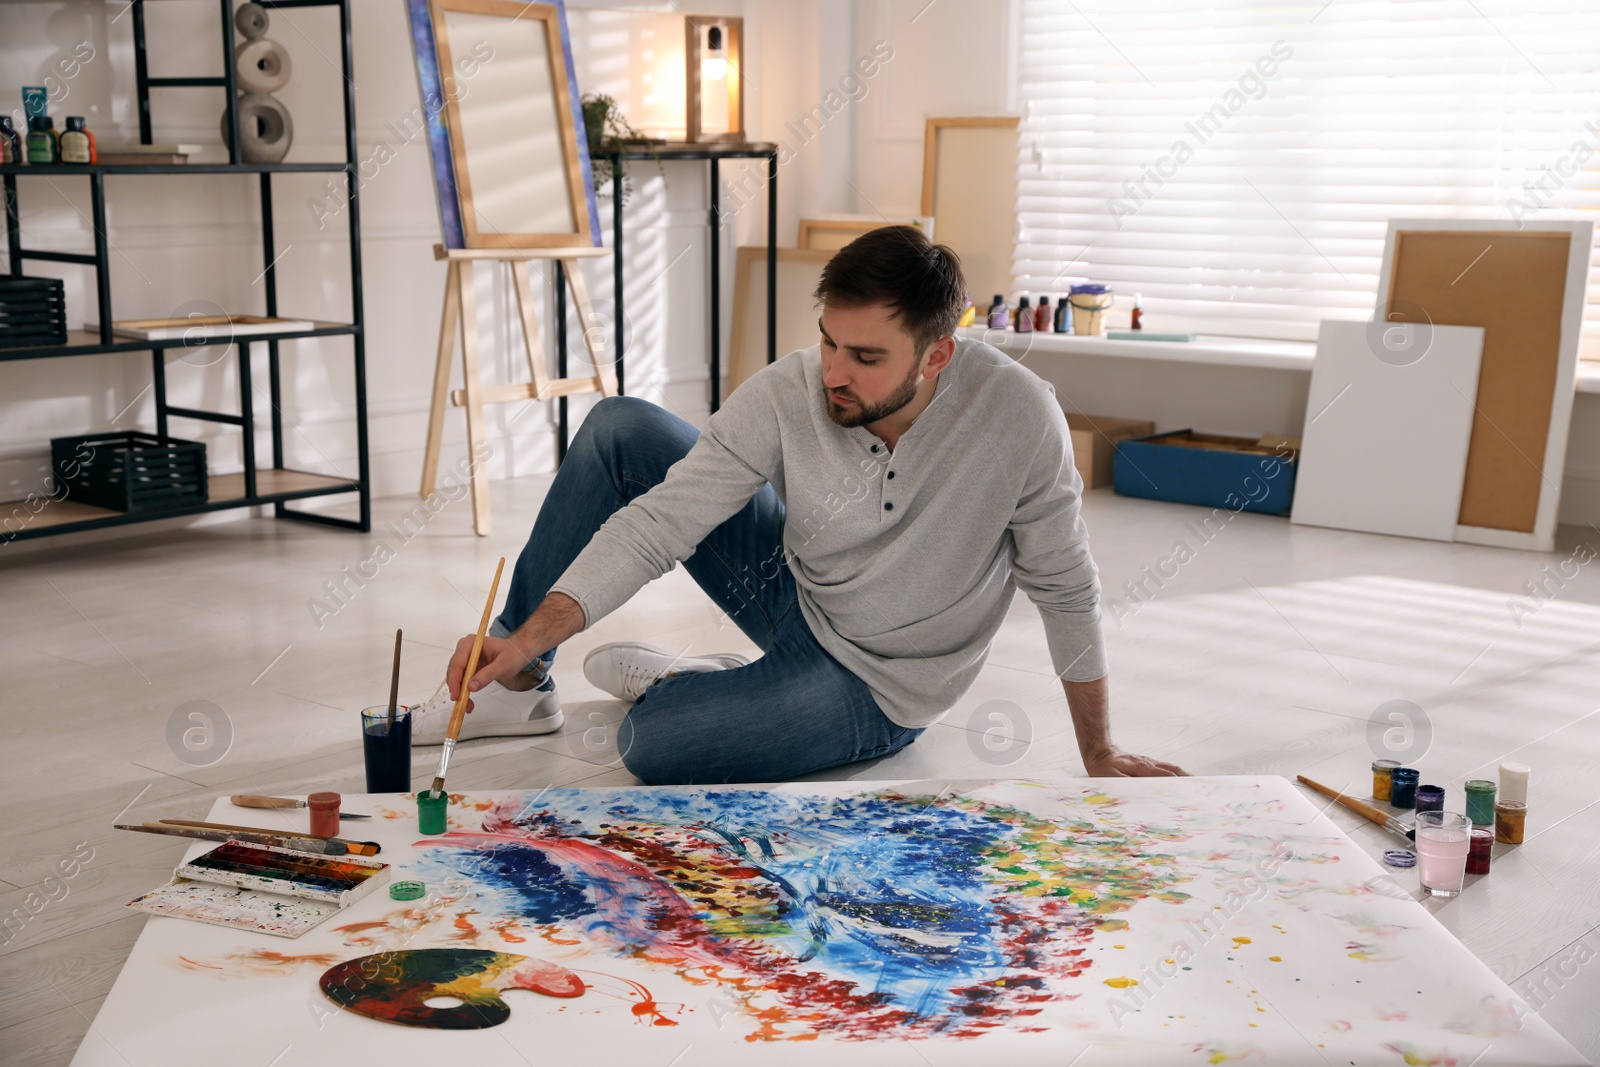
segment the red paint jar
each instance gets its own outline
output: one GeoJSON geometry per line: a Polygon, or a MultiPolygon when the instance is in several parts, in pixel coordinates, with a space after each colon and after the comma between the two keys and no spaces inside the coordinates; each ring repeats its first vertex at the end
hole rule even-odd
{"type": "Polygon", "coordinates": [[[1491,865],[1491,852],[1495,837],[1493,831],[1483,828],[1474,828],[1471,833],[1469,841],[1469,849],[1466,865],[1466,874],[1489,874],[1491,865]]]}
{"type": "Polygon", "coordinates": [[[335,792],[320,792],[310,794],[306,800],[310,811],[310,832],[313,836],[330,837],[338,837],[341,796],[335,792]]]}

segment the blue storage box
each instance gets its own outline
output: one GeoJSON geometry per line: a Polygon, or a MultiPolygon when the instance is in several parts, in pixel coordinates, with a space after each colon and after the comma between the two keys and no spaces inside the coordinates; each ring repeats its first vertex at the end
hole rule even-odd
{"type": "Polygon", "coordinates": [[[1255,439],[1201,434],[1186,429],[1117,442],[1113,468],[1113,487],[1118,494],[1237,511],[1289,515],[1297,467],[1297,451],[1287,443],[1263,443],[1255,439]]]}

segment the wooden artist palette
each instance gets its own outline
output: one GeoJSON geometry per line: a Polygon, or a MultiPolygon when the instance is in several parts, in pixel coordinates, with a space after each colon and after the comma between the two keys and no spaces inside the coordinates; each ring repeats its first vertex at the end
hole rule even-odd
{"type": "Polygon", "coordinates": [[[350,1011],[381,1021],[434,1029],[467,1030],[495,1027],[510,1017],[510,1008],[500,995],[507,989],[524,989],[554,997],[569,998],[581,996],[587,987],[577,975],[560,965],[517,954],[473,949],[422,949],[377,953],[345,961],[327,970],[320,978],[320,987],[331,1000],[350,1011]],[[448,997],[461,1002],[449,1007],[428,1006],[427,1000],[448,997]]]}

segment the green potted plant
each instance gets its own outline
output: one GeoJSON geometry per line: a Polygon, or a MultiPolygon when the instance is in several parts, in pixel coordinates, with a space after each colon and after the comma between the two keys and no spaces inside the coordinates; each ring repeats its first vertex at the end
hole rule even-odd
{"type": "MultiPolygon", "coordinates": [[[[625,167],[626,159],[620,155],[612,156],[608,153],[620,152],[630,147],[663,143],[660,139],[649,138],[629,124],[613,98],[604,93],[588,93],[580,97],[593,173],[597,192],[613,181],[621,181],[621,202],[625,204],[631,192],[631,185],[625,167]]],[[[652,149],[650,153],[663,177],[664,173],[659,156],[652,149]]]]}

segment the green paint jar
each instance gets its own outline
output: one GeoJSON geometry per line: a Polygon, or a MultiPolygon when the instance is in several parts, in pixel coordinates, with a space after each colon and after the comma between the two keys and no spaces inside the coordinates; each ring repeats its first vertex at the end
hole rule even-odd
{"type": "Polygon", "coordinates": [[[1464,784],[1467,816],[1475,826],[1488,826],[1494,823],[1497,784],[1490,780],[1469,780],[1464,784]]]}
{"type": "Polygon", "coordinates": [[[417,793],[418,823],[419,832],[426,835],[435,835],[444,833],[448,828],[447,808],[448,804],[448,794],[441,792],[435,796],[430,789],[417,793]]]}

